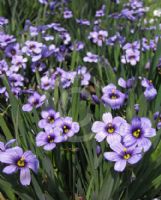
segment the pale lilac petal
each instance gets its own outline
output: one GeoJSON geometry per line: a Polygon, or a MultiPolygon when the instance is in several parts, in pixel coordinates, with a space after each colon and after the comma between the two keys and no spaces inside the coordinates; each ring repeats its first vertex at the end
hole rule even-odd
{"type": "Polygon", "coordinates": [[[22,110],[28,112],[30,112],[33,108],[30,104],[26,104],[22,106],[22,110]]]}
{"type": "Polygon", "coordinates": [[[76,132],[75,133],[79,132],[79,130],[80,128],[78,123],[77,122],[73,122],[72,125],[72,131],[76,132]]]}
{"type": "Polygon", "coordinates": [[[104,130],[105,124],[104,123],[100,121],[95,121],[97,122],[94,122],[91,129],[93,133],[94,132],[95,133],[100,132],[104,130]]]}
{"type": "Polygon", "coordinates": [[[118,83],[118,85],[124,88],[126,88],[126,82],[123,78],[119,78],[118,83]]]}
{"type": "Polygon", "coordinates": [[[39,161],[37,159],[33,159],[35,160],[30,161],[27,166],[27,167],[31,169],[36,173],[37,173],[39,166],[39,161]]]}
{"type": "Polygon", "coordinates": [[[21,184],[25,186],[30,185],[31,179],[30,170],[27,168],[22,168],[20,171],[20,180],[21,184]]]}
{"type": "Polygon", "coordinates": [[[63,136],[57,136],[54,140],[55,143],[59,143],[63,141],[63,136]]]}
{"type": "Polygon", "coordinates": [[[0,162],[8,164],[13,164],[13,159],[12,155],[7,153],[8,152],[2,152],[4,153],[0,153],[0,162]]]}
{"type": "Polygon", "coordinates": [[[118,127],[125,123],[127,123],[126,120],[121,117],[115,117],[113,120],[113,124],[116,124],[117,126],[118,127]]]}
{"type": "Polygon", "coordinates": [[[144,131],[144,136],[147,137],[152,137],[156,136],[156,130],[153,128],[146,128],[144,131]]]}
{"type": "Polygon", "coordinates": [[[130,158],[129,158],[127,162],[131,164],[135,164],[136,163],[140,160],[141,160],[142,156],[141,154],[136,154],[134,155],[130,158]]]}
{"type": "Polygon", "coordinates": [[[102,117],[102,119],[106,124],[111,123],[112,123],[112,118],[113,120],[112,115],[111,113],[104,113],[102,117]]]}
{"type": "Polygon", "coordinates": [[[110,146],[111,149],[119,154],[121,154],[123,151],[125,147],[120,143],[116,142],[114,144],[113,142],[110,146]]]}
{"type": "Polygon", "coordinates": [[[141,118],[141,123],[142,127],[146,129],[147,128],[151,128],[152,125],[150,120],[148,118],[144,117],[141,118]]]}
{"type": "Polygon", "coordinates": [[[17,169],[16,165],[12,165],[8,166],[3,169],[3,173],[10,174],[11,174],[17,171],[18,167],[17,169]]]}
{"type": "Polygon", "coordinates": [[[101,132],[99,134],[98,132],[95,136],[96,141],[101,142],[105,139],[106,135],[105,133],[101,132]]]}
{"type": "Polygon", "coordinates": [[[5,146],[3,142],[0,142],[0,151],[5,151],[5,146]]]}
{"type": "Polygon", "coordinates": [[[136,139],[130,134],[126,135],[123,139],[123,143],[126,145],[124,146],[130,146],[134,144],[136,144],[134,143],[138,140],[136,139]]]}
{"type": "Polygon", "coordinates": [[[116,162],[114,166],[115,171],[117,171],[121,172],[125,169],[126,165],[126,160],[120,160],[116,162]]]}
{"type": "Polygon", "coordinates": [[[43,147],[45,149],[43,150],[49,151],[55,148],[56,146],[56,144],[55,143],[52,143],[48,144],[43,147]]]}
{"type": "Polygon", "coordinates": [[[107,160],[116,162],[116,161],[120,160],[120,158],[117,153],[113,152],[105,152],[104,155],[105,159],[107,159],[107,160]]]}
{"type": "Polygon", "coordinates": [[[147,151],[150,149],[150,148],[152,144],[150,140],[146,138],[141,138],[143,139],[138,140],[137,144],[143,148],[145,153],[147,151]]]}
{"type": "Polygon", "coordinates": [[[125,136],[129,134],[131,130],[131,126],[127,123],[124,123],[120,124],[119,130],[119,134],[122,136],[125,136]]]}
{"type": "Polygon", "coordinates": [[[36,137],[36,145],[38,146],[42,146],[46,144],[47,142],[46,143],[47,134],[44,132],[40,132],[36,137]]]}
{"type": "Polygon", "coordinates": [[[42,111],[41,114],[42,118],[46,119],[49,115],[49,112],[47,111],[42,111]]]}
{"type": "Polygon", "coordinates": [[[107,141],[110,145],[117,142],[121,142],[121,136],[118,134],[110,134],[112,135],[108,134],[106,140],[107,138],[107,141]]]}
{"type": "Polygon", "coordinates": [[[43,119],[38,122],[38,126],[41,128],[44,128],[46,125],[46,121],[47,120],[43,119]]]}
{"type": "Polygon", "coordinates": [[[16,139],[12,139],[8,141],[5,146],[7,148],[12,144],[16,142],[16,139]]]}

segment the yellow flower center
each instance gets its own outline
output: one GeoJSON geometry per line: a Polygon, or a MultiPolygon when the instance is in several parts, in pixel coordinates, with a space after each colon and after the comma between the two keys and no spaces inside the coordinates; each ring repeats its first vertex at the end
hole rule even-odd
{"type": "Polygon", "coordinates": [[[128,153],[124,155],[124,159],[127,160],[131,157],[130,154],[128,154],[128,153]]]}
{"type": "Polygon", "coordinates": [[[68,133],[69,132],[69,128],[68,127],[64,125],[63,127],[63,131],[64,133],[68,133]]]}
{"type": "Polygon", "coordinates": [[[54,123],[55,119],[54,121],[54,118],[49,116],[48,119],[49,124],[50,123],[54,123]]]}
{"type": "Polygon", "coordinates": [[[114,133],[115,130],[111,123],[110,122],[107,126],[107,132],[110,134],[114,133]]]}
{"type": "Polygon", "coordinates": [[[141,132],[141,131],[142,130],[138,129],[133,132],[133,136],[137,138],[140,136],[141,132]]]}
{"type": "Polygon", "coordinates": [[[17,166],[20,167],[24,167],[25,165],[25,161],[24,157],[21,157],[17,162],[17,166]]]}
{"type": "Polygon", "coordinates": [[[53,137],[52,139],[50,135],[48,135],[48,141],[49,143],[53,143],[54,141],[53,137]]]}

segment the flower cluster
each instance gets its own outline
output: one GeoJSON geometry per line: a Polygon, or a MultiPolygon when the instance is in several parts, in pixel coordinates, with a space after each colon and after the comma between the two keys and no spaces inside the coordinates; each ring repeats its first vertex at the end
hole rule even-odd
{"type": "Polygon", "coordinates": [[[54,111],[53,109],[49,109],[41,112],[42,119],[39,121],[38,125],[39,127],[44,129],[44,131],[39,132],[36,137],[36,145],[39,146],[43,146],[44,150],[50,151],[51,150],[55,148],[57,143],[64,142],[68,140],[71,137],[78,133],[80,128],[78,123],[73,121],[71,117],[61,117],[59,113],[54,111]]]}
{"type": "Polygon", "coordinates": [[[113,118],[111,114],[112,113],[104,113],[102,117],[102,121],[97,121],[93,123],[92,130],[95,134],[96,132],[95,138],[98,142],[102,142],[106,137],[106,140],[113,152],[105,152],[104,155],[105,159],[109,160],[110,161],[116,162],[114,167],[116,171],[123,171],[125,168],[127,163],[130,164],[134,164],[136,163],[142,158],[143,154],[149,150],[152,144],[149,138],[153,137],[156,135],[156,131],[152,126],[151,122],[148,118],[144,117],[134,117],[129,125],[125,119],[122,119],[124,118],[118,116],[113,118]]]}

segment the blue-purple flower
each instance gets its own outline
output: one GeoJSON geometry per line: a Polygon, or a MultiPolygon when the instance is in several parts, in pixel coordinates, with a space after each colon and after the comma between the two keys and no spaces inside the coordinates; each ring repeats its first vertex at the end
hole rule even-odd
{"type": "Polygon", "coordinates": [[[41,107],[44,102],[46,98],[46,97],[45,95],[41,95],[36,92],[35,92],[28,98],[27,103],[28,104],[23,105],[22,109],[23,111],[30,112],[33,108],[37,108],[41,107]]]}
{"type": "Polygon", "coordinates": [[[103,30],[99,30],[101,31],[96,32],[98,31],[90,32],[90,33],[88,38],[92,40],[92,42],[97,44],[98,46],[102,46],[106,39],[108,35],[108,32],[103,30]]]}
{"type": "Polygon", "coordinates": [[[120,130],[120,125],[124,123],[126,123],[126,119],[125,121],[122,117],[115,117],[113,118],[111,113],[104,113],[102,117],[102,120],[104,121],[97,121],[93,123],[92,128],[92,130],[95,134],[96,132],[95,138],[98,142],[102,142],[106,137],[107,142],[110,144],[111,144],[116,141],[121,142],[121,135],[119,134],[120,130]]]}
{"type": "Polygon", "coordinates": [[[63,142],[64,140],[64,138],[62,134],[62,129],[58,127],[52,128],[54,127],[48,126],[46,126],[45,129],[45,131],[41,131],[36,137],[36,145],[39,146],[43,146],[43,149],[47,151],[49,151],[55,148],[57,143],[63,142]]]}
{"type": "Polygon", "coordinates": [[[44,119],[42,119],[38,122],[38,126],[41,128],[45,128],[47,126],[54,126],[55,121],[60,117],[60,116],[59,112],[55,112],[53,109],[49,109],[41,112],[41,117],[44,119]]]}
{"type": "Polygon", "coordinates": [[[10,140],[6,143],[6,144],[2,142],[0,142],[0,153],[3,152],[4,152],[8,149],[9,149],[12,144],[16,142],[16,139],[12,139],[10,140]]]}
{"type": "Polygon", "coordinates": [[[115,171],[121,172],[124,171],[125,168],[127,164],[133,165],[134,164],[141,160],[142,156],[142,149],[138,147],[134,146],[126,147],[124,146],[120,143],[117,142],[112,144],[111,143],[110,148],[114,151],[112,152],[105,152],[104,155],[105,159],[109,161],[115,162],[115,163],[114,167],[115,171]]]}
{"type": "Polygon", "coordinates": [[[99,56],[90,52],[87,52],[87,54],[83,59],[84,62],[94,63],[92,62],[97,63],[98,62],[99,56]]]}
{"type": "Polygon", "coordinates": [[[58,118],[55,122],[54,127],[58,127],[62,129],[62,135],[65,142],[68,138],[69,138],[73,136],[77,133],[78,133],[80,128],[78,123],[77,122],[73,122],[72,118],[70,117],[60,117],[62,118],[58,118]]]}
{"type": "Polygon", "coordinates": [[[77,70],[77,74],[80,76],[81,80],[81,85],[83,86],[87,86],[88,85],[91,78],[91,76],[89,72],[87,72],[87,68],[84,66],[81,67],[80,65],[77,70]]]}
{"type": "Polygon", "coordinates": [[[3,172],[7,174],[11,174],[18,171],[19,169],[20,173],[20,180],[21,184],[25,186],[30,184],[31,180],[30,169],[31,169],[36,173],[37,173],[39,166],[39,162],[35,155],[30,151],[23,152],[23,150],[19,147],[14,147],[10,149],[9,149],[5,152],[1,153],[0,158],[0,162],[7,164],[10,164],[4,168],[3,171],[3,172]]]}
{"type": "Polygon", "coordinates": [[[154,99],[155,98],[157,94],[157,90],[155,89],[153,84],[152,81],[145,78],[143,78],[142,82],[141,80],[141,85],[146,88],[144,92],[144,95],[146,99],[150,101],[154,99]]]}
{"type": "Polygon", "coordinates": [[[132,119],[131,124],[125,123],[120,126],[120,133],[123,137],[123,142],[125,146],[137,145],[142,148],[143,148],[144,152],[148,151],[152,144],[149,138],[154,137],[156,134],[156,130],[153,128],[152,127],[151,121],[148,118],[144,117],[136,117],[132,119]]]}
{"type": "Polygon", "coordinates": [[[111,83],[111,84],[108,85],[103,88],[102,91],[103,91],[102,100],[104,104],[109,106],[113,109],[118,109],[123,106],[124,102],[125,102],[126,96],[125,94],[118,90],[117,89],[115,85],[111,83]]]}

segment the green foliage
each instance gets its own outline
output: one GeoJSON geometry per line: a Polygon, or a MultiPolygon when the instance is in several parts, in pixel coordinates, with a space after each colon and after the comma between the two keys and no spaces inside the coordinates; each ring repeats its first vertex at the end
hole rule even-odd
{"type": "MultiPolygon", "coordinates": [[[[22,105],[26,99],[17,99],[12,93],[6,77],[4,77],[3,83],[6,87],[9,94],[9,106],[0,102],[0,108],[2,111],[0,115],[1,140],[6,141],[16,137],[17,144],[25,150],[30,149],[38,158],[40,162],[40,169],[38,175],[32,174],[32,183],[29,187],[24,187],[19,184],[18,174],[7,176],[1,173],[0,178],[0,191],[6,199],[13,200],[19,199],[26,200],[77,200],[81,197],[87,200],[135,200],[140,199],[145,200],[149,200],[157,196],[161,195],[161,144],[160,140],[161,136],[161,131],[157,131],[157,135],[153,140],[153,147],[145,156],[140,163],[133,167],[128,167],[126,171],[122,173],[118,173],[114,172],[112,164],[104,160],[102,153],[109,148],[106,144],[101,144],[101,153],[97,155],[96,150],[97,144],[91,131],[92,121],[100,120],[103,113],[111,110],[101,105],[95,105],[90,101],[80,101],[80,80],[76,80],[70,89],[67,91],[56,86],[54,90],[46,93],[48,100],[48,104],[63,115],[68,115],[80,123],[81,127],[79,134],[73,137],[70,142],[60,145],[53,152],[46,152],[35,146],[35,136],[40,130],[37,125],[40,118],[40,114],[41,110],[33,110],[32,113],[26,113],[22,111],[22,105]]],[[[156,69],[157,62],[161,54],[161,42],[159,41],[156,53],[152,52],[144,54],[140,63],[133,68],[129,66],[123,66],[120,62],[121,49],[118,44],[115,48],[110,47],[106,47],[99,50],[86,39],[89,32],[84,27],[80,27],[74,22],[69,21],[63,25],[69,30],[73,39],[83,40],[86,44],[88,51],[94,51],[108,60],[108,62],[102,61],[94,66],[90,65],[88,66],[94,78],[93,81],[97,95],[101,97],[101,88],[109,83],[113,83],[117,84],[117,79],[120,75],[126,79],[131,75],[135,76],[144,75],[154,80],[155,85],[158,90],[158,95],[152,104],[148,103],[145,99],[141,87],[137,83],[130,92],[127,104],[122,111],[123,115],[129,122],[135,114],[133,106],[137,102],[140,106],[139,116],[144,116],[148,117],[152,120],[154,112],[160,109],[161,93],[160,78],[156,69]],[[151,60],[151,66],[150,71],[146,72],[145,65],[150,58],[151,60]],[[115,65],[117,69],[117,73],[112,70],[115,65]]],[[[40,5],[37,0],[0,0],[0,15],[6,16],[10,22],[5,31],[16,36],[19,42],[24,42],[29,36],[24,33],[20,34],[23,29],[26,19],[30,19],[34,25],[43,24],[53,21],[53,17],[56,21],[61,19],[63,24],[63,20],[59,14],[52,17],[45,14],[49,7],[40,5]]],[[[115,11],[114,4],[107,0],[103,1],[91,0],[87,1],[83,0],[74,0],[69,3],[75,16],[83,18],[93,19],[95,12],[103,3],[107,4],[106,14],[115,11]]],[[[137,24],[133,24],[135,30],[135,34],[129,36],[130,22],[128,23],[122,34],[130,40],[134,40],[146,35],[146,33],[140,33],[137,29],[137,24]]],[[[116,25],[112,19],[105,19],[102,24],[102,28],[107,27],[111,35],[117,31],[118,24],[123,23],[120,19],[116,25]]],[[[73,52],[70,60],[70,70],[74,70],[79,64],[83,64],[81,53],[73,52]]],[[[35,82],[39,83],[39,75],[37,72],[30,82],[35,82]]],[[[52,60],[46,64],[50,67],[55,67],[57,63],[52,60]]],[[[68,69],[69,66],[63,62],[64,68],[68,69]]],[[[115,115],[120,114],[115,111],[115,115]]],[[[153,126],[157,125],[153,122],[153,126]]]]}

